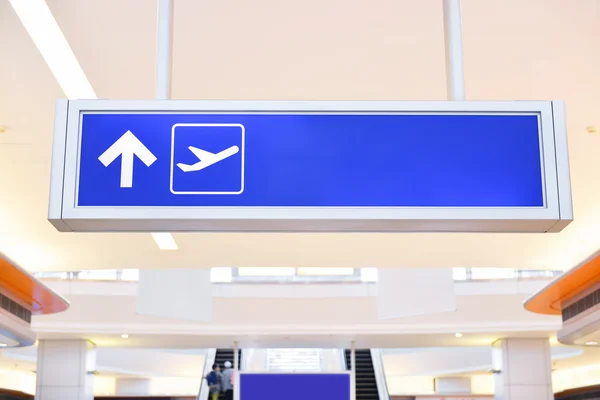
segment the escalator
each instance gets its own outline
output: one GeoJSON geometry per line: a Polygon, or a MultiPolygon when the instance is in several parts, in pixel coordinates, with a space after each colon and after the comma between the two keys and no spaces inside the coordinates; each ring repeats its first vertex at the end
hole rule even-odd
{"type": "MultiPolygon", "coordinates": [[[[215,354],[214,363],[219,365],[219,367],[223,370],[225,362],[230,361],[233,366],[234,362],[234,349],[217,349],[215,354]]],[[[242,358],[242,351],[238,349],[238,365],[241,366],[242,358]]],[[[222,400],[226,397],[222,392],[219,397],[222,400]]],[[[211,399],[209,395],[207,395],[207,399],[211,399]]]]}
{"type": "MultiPolygon", "coordinates": [[[[355,376],[356,400],[380,400],[378,391],[377,380],[370,349],[364,350],[356,350],[356,361],[355,376]]],[[[349,371],[351,368],[351,350],[345,350],[346,366],[349,371]]]]}
{"type": "MultiPolygon", "coordinates": [[[[214,362],[219,365],[222,369],[224,368],[224,364],[228,361],[232,363],[233,366],[234,362],[234,350],[230,349],[217,349],[214,362]]],[[[238,350],[238,356],[239,364],[241,367],[241,362],[242,352],[241,350],[238,350]]]]}

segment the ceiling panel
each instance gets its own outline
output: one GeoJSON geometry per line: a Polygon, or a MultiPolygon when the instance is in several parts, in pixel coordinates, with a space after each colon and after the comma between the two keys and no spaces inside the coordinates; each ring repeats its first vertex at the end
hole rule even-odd
{"type": "MultiPolygon", "coordinates": [[[[6,57],[0,65],[0,124],[9,126],[8,133],[0,134],[0,168],[8,173],[0,174],[0,233],[2,250],[31,270],[73,270],[103,268],[134,268],[235,266],[490,267],[567,269],[600,247],[600,208],[595,200],[600,193],[596,175],[600,136],[587,134],[585,127],[598,121],[600,77],[596,70],[600,40],[595,28],[600,3],[593,0],[550,0],[487,2],[464,0],[463,11],[467,97],[475,99],[566,99],[576,221],[558,234],[175,234],[180,251],[161,252],[147,234],[59,234],[45,221],[54,101],[62,93],[7,1],[0,4],[0,49],[6,57]]],[[[215,2],[177,0],[175,15],[174,60],[174,98],[194,99],[443,99],[445,95],[442,13],[438,0],[361,2],[357,0],[311,0],[294,4],[272,0],[215,2]]],[[[153,98],[156,13],[154,2],[143,0],[67,1],[47,0],[50,7],[100,98],[153,98]]]]}

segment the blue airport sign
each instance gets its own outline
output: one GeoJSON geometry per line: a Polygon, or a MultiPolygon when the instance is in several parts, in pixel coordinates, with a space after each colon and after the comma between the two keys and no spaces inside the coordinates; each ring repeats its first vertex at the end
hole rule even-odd
{"type": "Polygon", "coordinates": [[[62,207],[59,225],[68,230],[77,230],[78,223],[68,229],[64,212],[82,220],[98,220],[104,231],[108,220],[116,222],[113,230],[151,230],[230,230],[351,231],[374,230],[552,230],[560,220],[570,221],[570,190],[566,157],[565,132],[555,129],[561,116],[551,102],[496,103],[444,102],[408,103],[386,102],[215,102],[155,101],[147,102],[71,101],[64,115],[57,114],[57,133],[55,156],[62,157],[62,207]],[[559,204],[563,195],[569,200],[567,205],[559,204]],[[540,219],[544,228],[532,227],[540,219]],[[488,220],[492,229],[481,227],[488,220]]]}

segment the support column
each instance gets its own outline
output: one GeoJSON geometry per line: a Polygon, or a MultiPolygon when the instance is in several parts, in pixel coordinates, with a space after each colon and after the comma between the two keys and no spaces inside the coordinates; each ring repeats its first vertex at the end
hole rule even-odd
{"type": "Polygon", "coordinates": [[[173,27],[173,11],[174,0],[158,0],[157,44],[156,63],[156,85],[155,83],[156,98],[160,100],[166,100],[171,98],[172,68],[172,49],[173,27]]]}
{"type": "Polygon", "coordinates": [[[495,376],[495,400],[554,400],[551,375],[552,365],[550,347],[548,338],[532,339],[509,338],[496,341],[493,345],[492,351],[494,368],[497,372],[495,376]]]}
{"type": "Polygon", "coordinates": [[[95,346],[91,342],[84,340],[42,340],[38,344],[36,391],[35,400],[93,400],[94,396],[93,390],[94,376],[91,372],[95,370],[96,358],[95,346]]]}
{"type": "Polygon", "coordinates": [[[443,5],[446,58],[446,63],[448,100],[465,100],[465,88],[464,77],[463,56],[462,33],[461,8],[461,0],[444,0],[443,5]]]}

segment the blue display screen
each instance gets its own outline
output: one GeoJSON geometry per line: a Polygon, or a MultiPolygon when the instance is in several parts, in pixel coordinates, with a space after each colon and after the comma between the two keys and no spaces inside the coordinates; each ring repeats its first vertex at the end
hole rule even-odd
{"type": "Polygon", "coordinates": [[[82,117],[77,206],[225,206],[248,207],[263,206],[314,207],[544,207],[544,194],[539,121],[538,115],[434,114],[212,114],[84,113],[82,117]],[[137,139],[113,150],[112,159],[107,152],[128,131],[137,139]],[[125,156],[114,158],[115,151],[133,152],[133,165],[128,167],[125,156]]]}
{"type": "Polygon", "coordinates": [[[350,400],[351,387],[350,374],[240,374],[240,400],[283,400],[350,400]]]}

